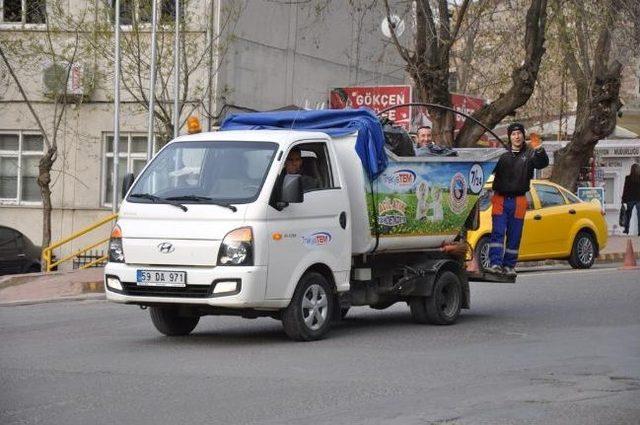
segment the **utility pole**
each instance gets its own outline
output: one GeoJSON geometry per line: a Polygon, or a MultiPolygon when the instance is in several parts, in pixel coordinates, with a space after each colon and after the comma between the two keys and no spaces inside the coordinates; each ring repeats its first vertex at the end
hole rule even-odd
{"type": "Polygon", "coordinates": [[[175,24],[174,47],[174,66],[175,70],[174,77],[174,97],[173,136],[174,138],[178,137],[180,122],[179,102],[180,86],[180,24],[181,20],[180,13],[180,0],[175,0],[175,24]]]}
{"type": "Polygon", "coordinates": [[[118,175],[119,161],[120,117],[120,0],[115,0],[115,65],[114,88],[114,122],[113,153],[112,188],[112,213],[117,212],[118,206],[118,175]]]}
{"type": "Polygon", "coordinates": [[[152,17],[151,40],[151,60],[149,96],[149,102],[148,129],[147,152],[147,162],[149,162],[153,156],[154,134],[154,122],[155,100],[156,67],[156,43],[157,21],[157,0],[151,0],[152,4],[152,17]]]}

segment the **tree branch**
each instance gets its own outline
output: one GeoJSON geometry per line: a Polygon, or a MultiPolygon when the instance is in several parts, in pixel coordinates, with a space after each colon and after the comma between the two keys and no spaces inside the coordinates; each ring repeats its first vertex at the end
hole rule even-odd
{"type": "Polygon", "coordinates": [[[2,46],[0,43],[0,55],[2,58],[20,93],[23,99],[27,105],[33,117],[36,122],[38,127],[42,133],[47,149],[51,149],[51,144],[48,137],[46,132],[39,118],[25,92],[23,87],[15,73],[2,48],[2,46]]]}
{"type": "Polygon", "coordinates": [[[391,11],[389,5],[388,0],[384,0],[384,3],[386,11],[387,22],[388,22],[392,40],[397,50],[400,55],[407,63],[411,62],[411,55],[409,51],[400,43],[396,33],[395,28],[391,24],[391,11]]]}

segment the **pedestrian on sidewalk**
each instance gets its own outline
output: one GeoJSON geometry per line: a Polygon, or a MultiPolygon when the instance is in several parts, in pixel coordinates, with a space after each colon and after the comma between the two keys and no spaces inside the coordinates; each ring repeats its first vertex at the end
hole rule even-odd
{"type": "Polygon", "coordinates": [[[525,142],[525,127],[519,123],[511,123],[507,130],[509,142],[509,150],[501,155],[494,171],[492,206],[492,230],[489,246],[489,257],[490,261],[489,272],[499,274],[503,273],[509,276],[515,276],[515,266],[517,261],[519,248],[527,205],[526,193],[530,190],[530,181],[533,177],[534,169],[543,169],[549,164],[549,158],[537,139],[528,146],[525,142]]]}
{"type": "Polygon", "coordinates": [[[624,231],[625,234],[637,235],[640,236],[640,164],[636,163],[631,166],[630,174],[625,177],[624,187],[622,197],[622,203],[626,203],[626,217],[624,231]],[[633,220],[634,217],[633,212],[635,209],[635,220],[633,220]]]}

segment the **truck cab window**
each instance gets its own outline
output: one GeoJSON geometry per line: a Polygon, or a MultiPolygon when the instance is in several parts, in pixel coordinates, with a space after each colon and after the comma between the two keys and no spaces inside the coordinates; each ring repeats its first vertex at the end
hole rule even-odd
{"type": "Polygon", "coordinates": [[[304,192],[327,189],[334,187],[332,174],[325,143],[307,143],[294,146],[289,152],[285,161],[282,177],[285,173],[294,174],[299,174],[303,176],[303,186],[304,192]]]}

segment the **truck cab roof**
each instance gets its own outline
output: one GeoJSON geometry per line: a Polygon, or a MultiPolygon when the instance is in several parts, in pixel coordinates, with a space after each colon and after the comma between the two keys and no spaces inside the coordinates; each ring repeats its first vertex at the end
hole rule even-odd
{"type": "Polygon", "coordinates": [[[229,131],[206,132],[181,136],[173,140],[171,143],[206,141],[242,141],[265,142],[275,142],[279,143],[281,147],[286,147],[298,141],[305,140],[327,140],[331,138],[325,133],[316,131],[284,130],[231,130],[229,131]]]}

